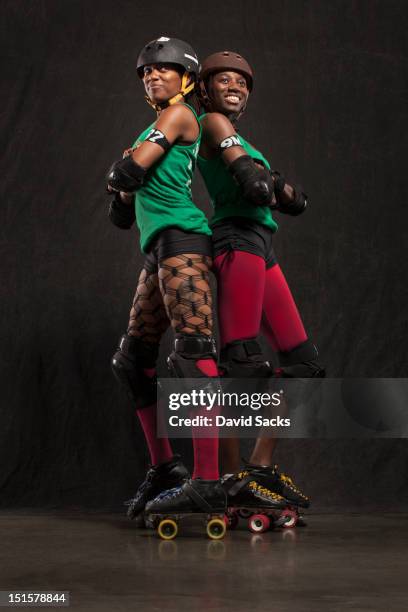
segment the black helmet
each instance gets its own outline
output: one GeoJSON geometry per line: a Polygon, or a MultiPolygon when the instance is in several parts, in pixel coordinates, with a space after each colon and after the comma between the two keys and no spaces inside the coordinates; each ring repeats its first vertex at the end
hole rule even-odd
{"type": "Polygon", "coordinates": [[[191,73],[195,76],[196,81],[198,77],[199,67],[199,62],[196,54],[192,47],[187,43],[178,39],[163,36],[148,43],[142,50],[139,55],[137,62],[137,71],[140,78],[143,77],[143,67],[150,64],[165,63],[177,64],[183,67],[186,72],[191,73]]]}

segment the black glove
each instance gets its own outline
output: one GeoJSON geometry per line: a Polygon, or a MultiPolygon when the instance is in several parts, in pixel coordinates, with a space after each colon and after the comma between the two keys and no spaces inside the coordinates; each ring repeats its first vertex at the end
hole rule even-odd
{"type": "Polygon", "coordinates": [[[127,204],[122,201],[121,197],[119,192],[115,192],[114,196],[110,203],[109,210],[108,214],[109,218],[113,224],[122,229],[130,229],[136,219],[134,206],[132,202],[132,204],[127,204]]]}
{"type": "Polygon", "coordinates": [[[297,187],[293,187],[294,193],[294,199],[289,202],[285,201],[284,192],[286,181],[284,177],[277,171],[272,171],[271,174],[274,179],[274,190],[276,198],[276,204],[271,208],[275,209],[284,214],[295,216],[302,214],[306,208],[307,204],[307,195],[297,187]]]}

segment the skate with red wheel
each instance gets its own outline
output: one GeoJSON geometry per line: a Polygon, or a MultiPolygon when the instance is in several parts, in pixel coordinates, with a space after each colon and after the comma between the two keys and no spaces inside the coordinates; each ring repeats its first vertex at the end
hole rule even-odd
{"type": "Polygon", "coordinates": [[[307,509],[310,505],[310,500],[300,489],[288,475],[278,472],[277,465],[269,466],[256,465],[245,462],[245,468],[251,475],[255,481],[282,496],[286,501],[286,508],[276,520],[275,525],[287,528],[292,528],[296,526],[303,527],[307,525],[303,515],[300,513],[300,509],[307,509]]]}
{"type": "Polygon", "coordinates": [[[206,535],[212,540],[218,540],[224,537],[227,529],[226,512],[226,497],[219,481],[211,481],[197,479],[186,481],[183,485],[163,492],[153,500],[147,504],[145,511],[149,521],[161,539],[172,540],[178,535],[180,522],[187,517],[193,517],[202,520],[205,528],[206,535]]]}
{"type": "Polygon", "coordinates": [[[247,471],[243,471],[236,474],[225,475],[222,480],[224,489],[227,495],[227,513],[226,513],[229,529],[237,528],[240,518],[245,520],[250,531],[254,533],[262,533],[275,526],[283,526],[289,518],[282,519],[281,524],[277,524],[278,518],[287,508],[287,501],[281,496],[271,491],[257,483],[247,471]]]}

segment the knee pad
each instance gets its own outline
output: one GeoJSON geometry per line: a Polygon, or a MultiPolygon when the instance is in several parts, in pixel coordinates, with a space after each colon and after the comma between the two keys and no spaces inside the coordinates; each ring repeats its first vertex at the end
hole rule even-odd
{"type": "Polygon", "coordinates": [[[226,377],[233,378],[268,378],[273,376],[273,370],[268,361],[265,360],[260,346],[256,339],[247,339],[237,340],[228,344],[221,350],[220,361],[220,365],[224,372],[226,377]]]}
{"type": "Polygon", "coordinates": [[[174,350],[167,359],[167,364],[171,375],[177,378],[205,378],[206,374],[196,365],[199,360],[213,359],[216,363],[216,353],[215,342],[213,338],[205,335],[195,334],[184,334],[176,334],[174,346],[174,350]]]}
{"type": "Polygon", "coordinates": [[[281,367],[277,369],[275,373],[277,377],[296,378],[321,378],[325,377],[325,367],[318,362],[318,351],[314,344],[309,339],[289,352],[279,352],[279,359],[281,367]]]}
{"type": "Polygon", "coordinates": [[[111,365],[114,376],[123,387],[131,401],[136,403],[138,408],[142,408],[152,404],[156,401],[157,389],[157,380],[156,375],[150,377],[145,374],[144,370],[154,368],[157,360],[159,346],[155,344],[145,342],[139,338],[125,334],[120,339],[119,346],[111,361],[111,365]]]}

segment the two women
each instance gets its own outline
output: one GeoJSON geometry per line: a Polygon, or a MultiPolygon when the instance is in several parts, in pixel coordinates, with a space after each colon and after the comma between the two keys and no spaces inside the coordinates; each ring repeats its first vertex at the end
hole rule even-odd
{"type": "MultiPolygon", "coordinates": [[[[129,228],[135,219],[134,200],[142,247],[146,257],[130,315],[129,326],[112,361],[113,371],[136,404],[149,449],[153,466],[129,507],[129,517],[134,517],[163,490],[177,487],[147,505],[149,513],[207,508],[218,511],[225,507],[225,494],[218,481],[218,440],[193,437],[195,462],[193,479],[179,486],[187,477],[187,470],[173,454],[168,439],[156,438],[155,365],[161,336],[170,323],[175,333],[175,348],[167,361],[174,376],[218,376],[212,331],[211,298],[208,276],[212,253],[211,232],[203,215],[192,203],[190,185],[199,147],[199,166],[215,208],[212,225],[219,296],[218,306],[221,340],[221,365],[229,377],[271,377],[274,373],[262,355],[256,338],[261,330],[281,357],[281,376],[322,376],[324,372],[316,360],[316,349],[308,338],[291,294],[272,249],[272,236],[278,227],[271,214],[272,205],[289,214],[299,214],[306,204],[304,194],[288,185],[278,173],[271,173],[267,160],[235,131],[234,125],[244,111],[253,83],[252,71],[247,62],[236,53],[225,52],[212,55],[204,61],[201,74],[201,98],[208,112],[197,119],[197,100],[193,92],[198,70],[198,62],[194,51],[182,41],[163,37],[148,44],[139,56],[137,71],[143,80],[149,102],[158,113],[158,120],[141,134],[124,159],[114,163],[107,182],[115,194],[110,211],[111,220],[120,227],[129,228]]],[[[250,463],[239,476],[242,486],[233,486],[247,501],[251,496],[270,507],[285,505],[278,492],[293,503],[307,505],[307,500],[288,478],[277,474],[272,465],[273,439],[258,439],[250,463]],[[254,479],[275,491],[253,489],[254,479]]],[[[239,473],[239,440],[224,440],[223,453],[228,472],[239,473]]]]}

